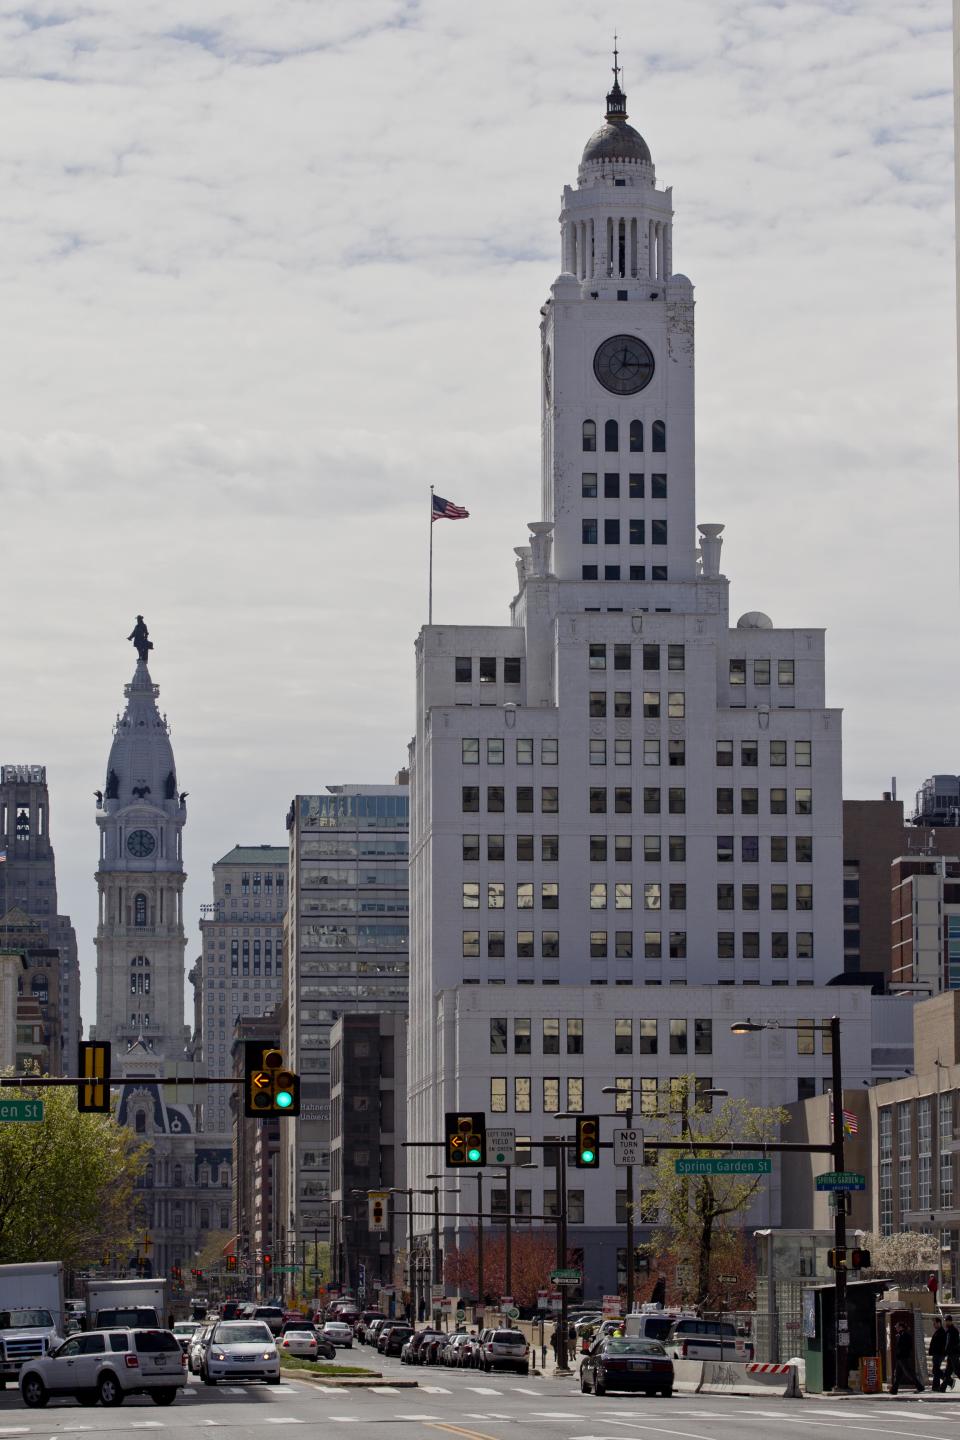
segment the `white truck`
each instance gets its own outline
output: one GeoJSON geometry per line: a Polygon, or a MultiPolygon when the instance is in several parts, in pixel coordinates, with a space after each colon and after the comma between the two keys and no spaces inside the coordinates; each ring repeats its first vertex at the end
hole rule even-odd
{"type": "Polygon", "coordinates": [[[92,1279],[87,1282],[87,1312],[89,1328],[133,1327],[166,1328],[168,1318],[167,1295],[167,1281],[163,1278],[151,1279],[92,1279]]]}
{"type": "Polygon", "coordinates": [[[16,1381],[22,1364],[57,1347],[64,1337],[64,1287],[63,1266],[59,1261],[0,1265],[0,1389],[10,1380],[16,1381]]]}

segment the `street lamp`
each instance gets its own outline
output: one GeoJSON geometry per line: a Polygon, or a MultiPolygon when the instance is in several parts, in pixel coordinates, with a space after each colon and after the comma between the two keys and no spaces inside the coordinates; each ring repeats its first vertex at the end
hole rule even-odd
{"type": "MultiPolygon", "coordinates": [[[[440,1224],[439,1205],[440,1187],[435,1184],[432,1191],[434,1203],[433,1255],[432,1260],[432,1286],[442,1286],[442,1276],[440,1238],[440,1224]]],[[[441,1172],[427,1173],[425,1178],[436,1181],[447,1178],[445,1173],[441,1172]]],[[[443,1193],[460,1195],[461,1191],[459,1187],[444,1189],[443,1193]]]]}
{"type": "MultiPolygon", "coordinates": [[[[841,1174],[845,1171],[843,1113],[843,1093],[840,1022],[839,1016],[832,1016],[829,1020],[802,1025],[783,1023],[777,1020],[755,1022],[748,1018],[730,1025],[731,1033],[738,1035],[750,1034],[769,1029],[800,1032],[818,1031],[830,1035],[832,1068],[832,1151],[835,1170],[841,1174]]],[[[848,1367],[848,1326],[846,1292],[846,1191],[836,1191],[834,1196],[835,1282],[835,1305],[836,1391],[845,1393],[849,1390],[848,1367]]]]}

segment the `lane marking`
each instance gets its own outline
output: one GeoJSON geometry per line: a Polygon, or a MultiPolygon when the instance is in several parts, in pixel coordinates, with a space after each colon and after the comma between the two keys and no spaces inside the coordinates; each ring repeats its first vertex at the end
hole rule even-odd
{"type": "Polygon", "coordinates": [[[485,1433],[441,1422],[435,1422],[428,1428],[434,1428],[446,1431],[450,1433],[468,1437],[468,1440],[501,1440],[501,1437],[497,1437],[491,1436],[485,1433]]]}
{"type": "Polygon", "coordinates": [[[341,1423],[355,1423],[359,1417],[352,1416],[329,1416],[328,1419],[341,1423]]]}
{"type": "Polygon", "coordinates": [[[498,1396],[504,1393],[491,1387],[473,1386],[465,1387],[474,1393],[485,1395],[494,1395],[498,1396]]]}
{"type": "MultiPolygon", "coordinates": [[[[605,1417],[605,1422],[622,1426],[631,1426],[643,1429],[647,1429],[677,1436],[685,1437],[685,1440],[720,1440],[721,1437],[704,1435],[698,1432],[686,1432],[652,1424],[645,1421],[615,1419],[611,1417],[605,1417]]],[[[936,1437],[936,1440],[941,1440],[941,1437],[936,1437]]]]}
{"type": "Polygon", "coordinates": [[[371,1393],[378,1394],[395,1395],[400,1393],[398,1388],[387,1385],[383,1386],[370,1386],[371,1393]]]}
{"type": "Polygon", "coordinates": [[[287,1417],[281,1416],[279,1417],[264,1417],[264,1423],[284,1424],[293,1423],[306,1423],[302,1419],[295,1417],[287,1417]]]}
{"type": "Polygon", "coordinates": [[[141,1422],[131,1422],[130,1429],[156,1429],[165,1428],[162,1422],[152,1421],[145,1421],[141,1422]]]}
{"type": "Polygon", "coordinates": [[[538,1389],[531,1387],[510,1387],[516,1393],[539,1396],[544,1393],[538,1389]]]}
{"type": "MultiPolygon", "coordinates": [[[[874,1427],[872,1421],[863,1413],[854,1417],[846,1416],[846,1428],[856,1431],[871,1431],[874,1427]],[[861,1424],[851,1424],[851,1418],[866,1422],[861,1424]]],[[[942,1436],[933,1435],[928,1432],[921,1432],[904,1429],[893,1429],[885,1426],[884,1433],[914,1437],[914,1440],[942,1440],[942,1436]]],[[[804,1423],[819,1428],[826,1428],[837,1429],[835,1425],[829,1421],[823,1422],[811,1419],[802,1421],[797,1417],[783,1416],[777,1418],[790,1423],[804,1423]]]]}

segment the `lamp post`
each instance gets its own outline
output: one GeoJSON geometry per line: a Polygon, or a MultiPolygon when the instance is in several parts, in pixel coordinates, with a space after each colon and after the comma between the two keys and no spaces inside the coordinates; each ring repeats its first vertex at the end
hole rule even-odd
{"type": "Polygon", "coordinates": [[[413,1195],[430,1195],[434,1193],[433,1189],[422,1189],[402,1187],[391,1187],[387,1193],[407,1196],[407,1278],[410,1301],[411,1320],[416,1324],[416,1273],[413,1246],[413,1195]]]}
{"type": "MultiPolygon", "coordinates": [[[[837,1015],[827,1021],[806,1026],[782,1024],[778,1021],[756,1022],[749,1020],[737,1022],[730,1027],[733,1034],[743,1035],[770,1029],[797,1031],[817,1030],[830,1035],[832,1068],[832,1156],[835,1170],[842,1173],[845,1169],[843,1115],[843,1095],[840,1020],[837,1015]]],[[[834,1197],[835,1280],[835,1328],[836,1376],[835,1391],[845,1393],[849,1391],[848,1368],[849,1331],[848,1326],[846,1290],[846,1191],[836,1191],[834,1197]]]]}
{"type": "MultiPolygon", "coordinates": [[[[439,1199],[441,1191],[439,1185],[434,1184],[433,1189],[434,1212],[433,1217],[433,1248],[431,1278],[431,1286],[442,1286],[443,1281],[440,1239],[440,1222],[439,1199]]],[[[447,1178],[444,1173],[428,1173],[426,1179],[435,1181],[447,1178]]],[[[443,1194],[461,1194],[459,1187],[445,1188],[443,1194]]]]}

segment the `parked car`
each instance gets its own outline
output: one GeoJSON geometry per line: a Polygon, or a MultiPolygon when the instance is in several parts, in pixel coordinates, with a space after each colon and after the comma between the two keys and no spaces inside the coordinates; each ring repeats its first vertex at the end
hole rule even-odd
{"type": "Polygon", "coordinates": [[[431,1329],[424,1329],[410,1335],[401,1348],[400,1357],[402,1363],[421,1363],[422,1358],[420,1352],[422,1345],[437,1333],[431,1329]]]}
{"type": "Polygon", "coordinates": [[[202,1366],[202,1358],[211,1335],[218,1321],[212,1320],[199,1325],[190,1340],[187,1352],[188,1368],[192,1374],[200,1375],[202,1366]]]}
{"type": "Polygon", "coordinates": [[[203,1356],[201,1375],[205,1384],[214,1385],[220,1380],[257,1379],[276,1384],[280,1382],[280,1360],[275,1338],[266,1322],[259,1320],[218,1322],[213,1330],[203,1356]]]}
{"type": "Polygon", "coordinates": [[[351,1326],[344,1321],[334,1320],[328,1320],[323,1327],[322,1333],[324,1337],[336,1346],[340,1346],[344,1348],[352,1348],[353,1340],[353,1331],[351,1326]]]}
{"type": "Polygon", "coordinates": [[[399,1325],[395,1324],[384,1330],[382,1341],[378,1341],[378,1349],[386,1356],[399,1355],[402,1347],[413,1332],[411,1326],[404,1324],[399,1325]]]}
{"type": "Polygon", "coordinates": [[[440,1359],[446,1348],[450,1337],[440,1332],[435,1332],[430,1337],[421,1347],[420,1352],[421,1363],[428,1365],[436,1365],[440,1363],[440,1359]]]}
{"type": "Polygon", "coordinates": [[[382,1311],[376,1310],[364,1310],[360,1315],[354,1325],[354,1331],[356,1339],[363,1343],[366,1339],[367,1329],[374,1320],[387,1318],[382,1311]]]}
{"type": "Polygon", "coordinates": [[[753,1341],[741,1340],[742,1350],[737,1349],[738,1336],[734,1324],[727,1321],[705,1320],[699,1317],[686,1317],[676,1321],[671,1327],[664,1343],[669,1354],[674,1358],[701,1360],[733,1359],[742,1357],[751,1362],[754,1357],[753,1341]]]}
{"type": "Polygon", "coordinates": [[[284,1323],[284,1317],[283,1310],[278,1306],[261,1305],[254,1308],[252,1314],[249,1318],[266,1323],[273,1336],[278,1336],[282,1331],[284,1323]]]}
{"type": "Polygon", "coordinates": [[[284,1325],[279,1344],[281,1351],[295,1357],[313,1360],[321,1359],[332,1360],[336,1354],[335,1346],[323,1336],[318,1334],[311,1322],[302,1319],[289,1322],[284,1325]]]}
{"type": "Polygon", "coordinates": [[[462,1353],[465,1347],[469,1346],[470,1336],[464,1332],[459,1332],[448,1337],[440,1355],[440,1359],[443,1365],[454,1368],[458,1367],[462,1362],[462,1353]]]}
{"type": "Polygon", "coordinates": [[[513,1369],[524,1375],[529,1374],[529,1347],[524,1335],[519,1330],[507,1329],[497,1329],[491,1333],[490,1339],[483,1343],[481,1354],[481,1366],[487,1373],[499,1369],[513,1369]]]}
{"type": "Polygon", "coordinates": [[[657,1393],[668,1397],[673,1394],[674,1366],[664,1346],[658,1341],[629,1337],[602,1339],[580,1365],[580,1391],[600,1396],[611,1390],[640,1390],[647,1394],[657,1393]]]}
{"type": "Polygon", "coordinates": [[[191,1339],[199,1327],[197,1323],[192,1321],[177,1321],[173,1327],[173,1332],[177,1339],[184,1353],[188,1352],[191,1339]]]}
{"type": "Polygon", "coordinates": [[[681,1310],[666,1310],[659,1306],[651,1305],[638,1312],[632,1313],[626,1317],[624,1327],[625,1337],[653,1339],[664,1343],[673,1325],[679,1320],[689,1318],[699,1318],[692,1312],[685,1312],[681,1310]]]}
{"type": "Polygon", "coordinates": [[[21,1396],[29,1408],[44,1408],[52,1397],[73,1396],[82,1405],[120,1406],[128,1394],[148,1394],[157,1405],[170,1405],[186,1382],[186,1359],[175,1336],[168,1329],[126,1329],[96,1330],[74,1335],[46,1355],[33,1358],[23,1364],[19,1378],[21,1396]]]}
{"type": "Polygon", "coordinates": [[[376,1348],[381,1334],[386,1327],[395,1322],[389,1318],[375,1318],[367,1327],[365,1333],[365,1343],[376,1348]]]}

